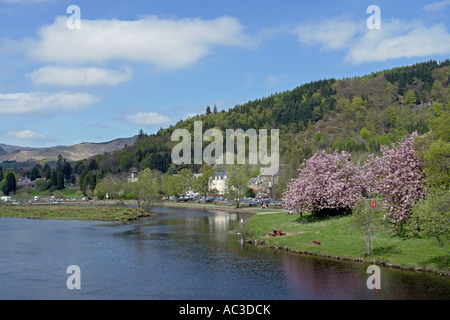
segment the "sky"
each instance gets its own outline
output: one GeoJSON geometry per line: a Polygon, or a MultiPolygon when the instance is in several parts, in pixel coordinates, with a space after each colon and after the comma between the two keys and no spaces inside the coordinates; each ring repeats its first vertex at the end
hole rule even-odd
{"type": "Polygon", "coordinates": [[[0,0],[0,143],[30,147],[44,147],[75,144],[83,142],[104,142],[136,135],[141,129],[150,134],[191,116],[204,113],[207,106],[227,110],[237,105],[284,91],[315,80],[361,76],[386,69],[431,60],[441,61],[450,57],[450,0],[383,1],[379,0],[307,1],[295,0],[230,0],[226,1],[206,0],[155,1],[149,0],[118,1],[52,0],[0,0]]]}

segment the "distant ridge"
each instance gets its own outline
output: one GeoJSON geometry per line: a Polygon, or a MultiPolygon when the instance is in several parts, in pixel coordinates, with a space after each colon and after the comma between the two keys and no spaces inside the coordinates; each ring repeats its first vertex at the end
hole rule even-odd
{"type": "Polygon", "coordinates": [[[43,148],[32,148],[0,144],[0,162],[5,161],[15,161],[19,162],[38,161],[45,159],[55,159],[60,155],[70,161],[76,161],[85,159],[98,154],[108,153],[120,150],[126,145],[132,145],[137,140],[137,136],[129,138],[120,138],[110,141],[97,143],[85,142],[70,146],[59,146],[43,148]]]}

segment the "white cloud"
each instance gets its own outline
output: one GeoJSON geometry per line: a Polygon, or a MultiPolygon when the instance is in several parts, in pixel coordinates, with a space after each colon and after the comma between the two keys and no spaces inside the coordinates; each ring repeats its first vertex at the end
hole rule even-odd
{"type": "Polygon", "coordinates": [[[311,46],[316,45],[328,50],[340,50],[346,53],[346,61],[353,64],[358,64],[367,62],[382,61],[390,59],[418,57],[424,57],[432,55],[446,55],[450,54],[450,36],[444,24],[435,24],[431,26],[426,26],[419,21],[406,22],[399,20],[383,20],[381,29],[368,30],[364,21],[359,22],[347,20],[330,19],[326,21],[301,26],[293,31],[298,35],[299,42],[311,46]]]}
{"type": "Polygon", "coordinates": [[[66,111],[74,111],[97,102],[97,98],[91,94],[81,93],[57,92],[59,93],[34,92],[29,93],[20,93],[0,94],[0,114],[4,114],[15,115],[22,114],[39,113],[47,115],[49,112],[66,111]]]}
{"type": "Polygon", "coordinates": [[[83,87],[108,86],[113,87],[128,81],[132,78],[132,73],[131,69],[119,70],[104,69],[95,67],[81,67],[49,66],[45,66],[26,75],[34,85],[43,86],[47,85],[64,88],[83,87]]]}
{"type": "Polygon", "coordinates": [[[10,131],[6,133],[7,138],[16,139],[26,140],[43,141],[53,141],[53,139],[44,135],[36,133],[36,132],[26,129],[28,130],[14,131],[10,131]]]}
{"type": "Polygon", "coordinates": [[[296,28],[293,32],[298,35],[298,40],[302,43],[309,46],[317,45],[321,45],[327,49],[343,49],[347,47],[357,33],[360,27],[355,21],[343,18],[335,18],[321,22],[312,24],[304,24],[296,28]]]}
{"type": "Polygon", "coordinates": [[[448,6],[450,5],[450,0],[445,0],[441,1],[435,2],[425,5],[422,9],[427,11],[436,12],[443,10],[448,6]]]}
{"type": "Polygon", "coordinates": [[[173,120],[169,117],[155,112],[147,112],[149,113],[142,112],[138,112],[138,113],[126,116],[124,119],[127,123],[134,125],[141,126],[151,126],[151,127],[167,125],[171,123],[172,121],[173,120]]]}
{"type": "Polygon", "coordinates": [[[378,30],[368,30],[349,50],[347,56],[347,60],[354,64],[400,58],[423,57],[434,55],[446,55],[450,54],[450,35],[443,24],[438,24],[428,27],[419,22],[413,22],[407,23],[397,20],[393,20],[389,22],[383,22],[382,28],[378,30]]]}
{"type": "Polygon", "coordinates": [[[174,69],[186,67],[213,52],[213,48],[217,46],[249,46],[253,41],[243,33],[243,28],[235,18],[227,17],[222,17],[212,20],[191,19],[165,20],[152,16],[146,18],[132,21],[110,20],[81,20],[81,28],[70,30],[66,25],[67,17],[57,17],[53,24],[41,27],[38,33],[38,39],[33,40],[25,39],[16,45],[27,48],[27,52],[30,58],[40,61],[53,64],[72,64],[103,63],[115,60],[123,60],[148,63],[164,69],[174,69]]]}

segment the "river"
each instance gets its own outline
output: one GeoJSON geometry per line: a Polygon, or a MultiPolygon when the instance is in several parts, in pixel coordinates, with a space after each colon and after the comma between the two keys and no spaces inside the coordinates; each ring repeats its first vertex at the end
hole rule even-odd
{"type": "Polygon", "coordinates": [[[334,260],[296,254],[243,243],[233,229],[239,228],[239,221],[249,216],[222,211],[162,207],[156,209],[151,219],[127,223],[21,219],[7,218],[0,219],[0,299],[133,299],[172,300],[273,300],[328,299],[450,299],[450,278],[427,273],[407,271],[381,267],[381,289],[368,289],[366,283],[369,276],[366,264],[334,260]],[[81,289],[69,290],[65,282],[72,275],[66,271],[69,265],[78,265],[81,289]]]}

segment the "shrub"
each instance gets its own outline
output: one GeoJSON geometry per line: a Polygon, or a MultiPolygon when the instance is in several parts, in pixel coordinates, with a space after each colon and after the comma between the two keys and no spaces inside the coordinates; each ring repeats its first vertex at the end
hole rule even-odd
{"type": "Polygon", "coordinates": [[[430,238],[436,238],[440,245],[445,249],[447,253],[450,253],[445,244],[446,240],[450,239],[450,190],[436,189],[425,199],[420,201],[412,207],[412,213],[407,225],[407,230],[410,234],[430,238]]]}

